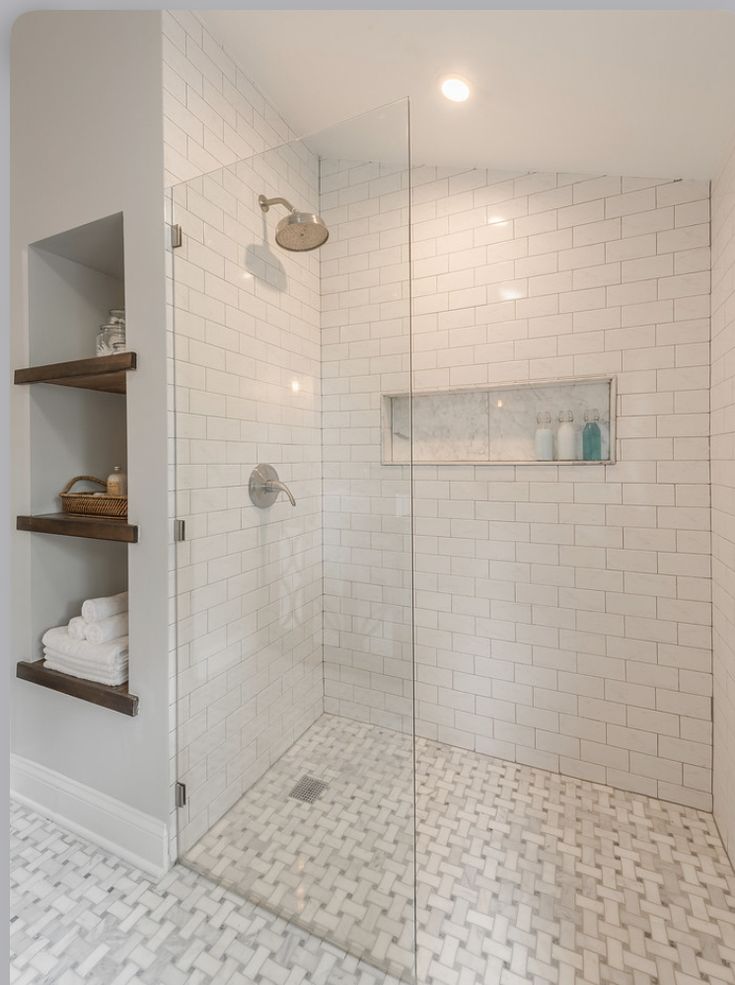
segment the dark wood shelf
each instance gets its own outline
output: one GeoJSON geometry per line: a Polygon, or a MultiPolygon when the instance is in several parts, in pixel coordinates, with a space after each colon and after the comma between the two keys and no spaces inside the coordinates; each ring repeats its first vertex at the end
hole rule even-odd
{"type": "Polygon", "coordinates": [[[125,519],[57,513],[32,516],[17,516],[16,526],[18,530],[41,533],[128,543],[138,543],[138,527],[128,523],[125,519]]]}
{"type": "Polygon", "coordinates": [[[21,661],[17,663],[16,674],[18,678],[85,701],[98,705],[131,717],[137,715],[139,698],[128,691],[128,685],[111,686],[78,678],[53,670],[47,669],[43,660],[37,661],[21,661]]]}
{"type": "Polygon", "coordinates": [[[137,357],[135,352],[125,352],[112,355],[95,357],[15,370],[14,380],[15,384],[44,383],[118,394],[126,394],[126,372],[136,369],[137,357]]]}

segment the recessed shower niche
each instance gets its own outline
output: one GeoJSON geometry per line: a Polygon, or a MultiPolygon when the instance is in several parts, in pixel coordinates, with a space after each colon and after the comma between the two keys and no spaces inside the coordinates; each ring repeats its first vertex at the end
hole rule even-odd
{"type": "Polygon", "coordinates": [[[615,379],[608,377],[507,384],[499,386],[382,394],[382,447],[384,464],[459,464],[603,464],[615,461],[615,379]]]}

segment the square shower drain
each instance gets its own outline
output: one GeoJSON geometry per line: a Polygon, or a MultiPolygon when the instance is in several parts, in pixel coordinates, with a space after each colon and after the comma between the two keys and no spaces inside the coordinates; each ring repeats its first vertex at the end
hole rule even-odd
{"type": "Polygon", "coordinates": [[[314,803],[328,787],[327,783],[309,776],[305,774],[289,793],[289,797],[308,803],[314,803]]]}

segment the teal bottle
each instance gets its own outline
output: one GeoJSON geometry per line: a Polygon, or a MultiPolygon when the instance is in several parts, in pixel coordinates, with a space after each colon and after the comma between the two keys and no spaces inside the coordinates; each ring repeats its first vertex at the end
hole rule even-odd
{"type": "Polygon", "coordinates": [[[599,412],[594,408],[591,413],[586,411],[585,416],[585,424],[582,437],[583,449],[583,459],[586,461],[600,461],[602,456],[601,435],[599,423],[599,412]]]}

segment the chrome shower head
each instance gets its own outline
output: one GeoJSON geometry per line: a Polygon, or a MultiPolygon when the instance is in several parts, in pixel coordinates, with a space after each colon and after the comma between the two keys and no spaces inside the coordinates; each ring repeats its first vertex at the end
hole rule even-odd
{"type": "Polygon", "coordinates": [[[278,222],[275,235],[276,243],[284,249],[299,252],[317,249],[325,243],[329,236],[329,231],[322,219],[316,214],[297,211],[286,199],[280,197],[268,199],[263,194],[257,199],[261,209],[265,214],[273,204],[280,204],[289,210],[289,214],[278,222]]]}

